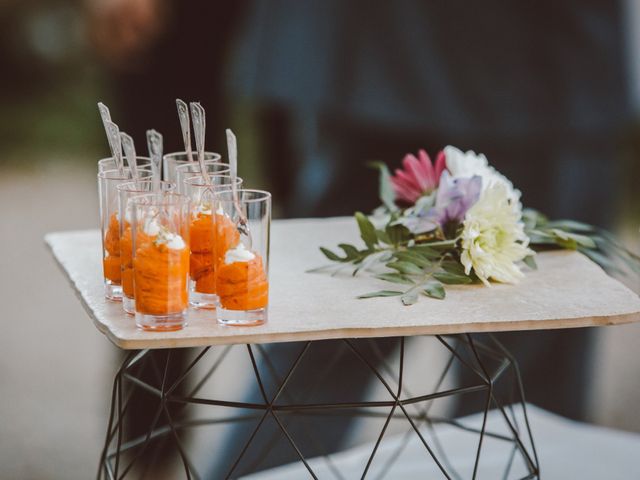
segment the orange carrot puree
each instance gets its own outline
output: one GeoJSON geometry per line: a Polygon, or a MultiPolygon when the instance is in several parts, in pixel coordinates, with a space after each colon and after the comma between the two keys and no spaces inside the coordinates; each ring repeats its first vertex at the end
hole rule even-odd
{"type": "MultiPolygon", "coordinates": [[[[120,239],[120,257],[123,294],[129,298],[135,298],[134,283],[133,247],[132,242],[132,235],[131,228],[128,222],[125,222],[124,231],[120,239]]],[[[150,237],[146,235],[143,231],[137,231],[138,242],[146,242],[150,241],[150,237]]]]}
{"type": "Polygon", "coordinates": [[[188,301],[187,284],[189,261],[189,249],[187,245],[182,249],[170,249],[164,244],[157,244],[148,237],[136,237],[136,255],[133,263],[134,267],[134,284],[136,304],[136,311],[144,314],[157,315],[166,315],[181,312],[187,308],[188,301]]]}
{"type": "Polygon", "coordinates": [[[196,283],[195,291],[201,293],[216,293],[216,280],[215,275],[216,265],[224,255],[225,252],[239,241],[239,233],[229,218],[223,215],[215,214],[215,218],[205,213],[200,213],[192,219],[190,227],[190,245],[191,249],[190,264],[190,277],[196,283]]]}
{"type": "Polygon", "coordinates": [[[217,282],[217,287],[218,293],[222,307],[231,310],[251,310],[266,307],[268,302],[268,283],[261,256],[257,255],[255,258],[248,262],[235,262],[230,264],[220,263],[218,267],[217,282]]]}
{"type": "Polygon", "coordinates": [[[124,227],[124,231],[120,239],[121,257],[121,268],[122,286],[123,294],[129,298],[134,298],[134,288],[132,248],[132,234],[130,225],[127,223],[124,227]]]}
{"type": "Polygon", "coordinates": [[[111,215],[107,232],[104,239],[104,250],[103,265],[104,277],[115,284],[120,284],[121,280],[120,244],[119,222],[116,213],[111,215]]]}

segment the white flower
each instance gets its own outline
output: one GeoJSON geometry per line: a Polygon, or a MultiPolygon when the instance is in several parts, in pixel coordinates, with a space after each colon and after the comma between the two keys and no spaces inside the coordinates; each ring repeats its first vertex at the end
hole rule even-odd
{"type": "Polygon", "coordinates": [[[476,204],[467,211],[462,234],[462,247],[461,262],[465,268],[465,274],[469,274],[472,268],[477,276],[485,285],[489,285],[489,279],[505,283],[517,283],[523,275],[517,263],[535,253],[528,248],[529,239],[524,232],[524,225],[521,220],[521,211],[514,209],[508,196],[509,191],[502,182],[496,182],[485,190],[476,204]]]}
{"type": "Polygon", "coordinates": [[[476,153],[470,150],[465,153],[453,146],[447,146],[444,150],[447,168],[451,174],[453,178],[470,178],[478,174],[482,179],[482,190],[484,191],[496,184],[501,184],[505,186],[507,191],[507,195],[515,209],[523,209],[520,202],[521,192],[513,187],[513,183],[489,164],[485,155],[476,153]]]}

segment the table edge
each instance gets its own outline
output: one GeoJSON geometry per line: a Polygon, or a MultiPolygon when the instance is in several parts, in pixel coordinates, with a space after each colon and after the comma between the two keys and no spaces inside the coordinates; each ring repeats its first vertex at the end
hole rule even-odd
{"type": "Polygon", "coordinates": [[[286,334],[279,333],[277,341],[273,341],[268,338],[269,334],[258,334],[251,335],[215,337],[161,339],[153,340],[154,346],[150,348],[148,339],[134,340],[121,339],[102,324],[94,320],[99,330],[109,338],[111,342],[120,348],[126,350],[184,348],[230,345],[261,344],[299,342],[342,339],[351,338],[373,338],[406,337],[433,335],[445,335],[510,332],[518,331],[549,330],[575,328],[588,328],[629,324],[640,320],[640,312],[608,316],[580,317],[569,319],[557,320],[553,319],[529,321],[504,321],[483,323],[481,328],[471,332],[463,326],[456,324],[447,324],[425,327],[421,326],[411,327],[403,327],[403,334],[398,334],[397,327],[359,328],[340,328],[329,330],[324,330],[297,332],[286,334]],[[570,325],[575,321],[579,321],[581,325],[577,326],[570,325]],[[585,321],[591,323],[585,326],[585,321]]]}

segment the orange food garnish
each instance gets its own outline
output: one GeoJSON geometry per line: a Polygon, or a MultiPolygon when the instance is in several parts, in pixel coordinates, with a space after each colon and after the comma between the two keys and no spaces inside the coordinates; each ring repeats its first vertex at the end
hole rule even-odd
{"type": "Polygon", "coordinates": [[[225,252],[240,240],[239,233],[228,217],[218,214],[213,217],[204,213],[199,213],[191,222],[190,229],[190,246],[191,250],[190,263],[190,277],[196,283],[195,291],[201,293],[216,293],[216,266],[223,257],[225,252]]]}
{"type": "Polygon", "coordinates": [[[136,237],[136,254],[133,264],[134,264],[136,311],[144,314],[157,315],[167,315],[184,311],[188,305],[187,283],[189,264],[189,250],[187,245],[181,249],[170,249],[164,244],[158,244],[147,237],[136,237]]]}
{"type": "Polygon", "coordinates": [[[250,310],[267,307],[268,301],[268,283],[261,256],[257,255],[255,258],[248,262],[236,262],[229,264],[222,263],[218,266],[217,283],[218,294],[220,298],[220,302],[223,307],[230,310],[250,310]]]}
{"type": "Polygon", "coordinates": [[[103,259],[103,265],[104,277],[115,284],[119,284],[121,280],[120,254],[119,223],[116,212],[111,215],[107,232],[105,235],[104,242],[105,257],[103,259]]]}

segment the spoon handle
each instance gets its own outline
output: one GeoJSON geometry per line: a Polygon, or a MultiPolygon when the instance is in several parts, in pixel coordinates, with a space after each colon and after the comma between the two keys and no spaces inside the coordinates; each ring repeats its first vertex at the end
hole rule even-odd
{"type": "Polygon", "coordinates": [[[109,130],[106,123],[111,122],[111,117],[110,112],[107,106],[103,102],[98,102],[98,108],[101,119],[105,133],[107,137],[109,148],[111,152],[112,156],[114,156],[111,139],[109,134],[109,130]]]}
{"type": "Polygon", "coordinates": [[[206,117],[204,109],[199,102],[191,102],[190,106],[197,152],[198,161],[200,166],[201,173],[206,184],[211,184],[211,180],[207,171],[204,158],[206,122],[206,117]]]}
{"type": "Polygon", "coordinates": [[[111,121],[106,121],[105,125],[106,125],[107,134],[109,142],[117,168],[120,174],[124,176],[124,168],[123,161],[121,140],[119,132],[119,128],[116,124],[111,121]]]}
{"type": "Polygon", "coordinates": [[[243,212],[239,202],[236,182],[237,174],[237,138],[231,129],[226,129],[227,143],[230,167],[231,183],[231,187],[234,206],[239,217],[239,223],[243,228],[246,235],[250,237],[248,229],[248,222],[246,217],[243,212]]]}
{"type": "Polygon", "coordinates": [[[111,117],[109,108],[103,103],[102,102],[98,102],[98,107],[99,111],[103,124],[106,130],[106,122],[107,122],[111,121],[111,117]]]}
{"type": "Polygon", "coordinates": [[[132,175],[132,178],[137,181],[139,177],[137,167],[135,145],[132,137],[124,132],[120,132],[121,143],[124,151],[126,161],[132,175]]]}
{"type": "Polygon", "coordinates": [[[146,131],[148,149],[151,160],[154,192],[158,192],[160,189],[160,169],[163,152],[163,138],[161,134],[155,130],[151,129],[146,131]]]}
{"type": "Polygon", "coordinates": [[[191,139],[190,124],[189,113],[189,109],[187,105],[184,101],[180,99],[176,99],[176,103],[181,129],[183,140],[184,145],[187,156],[189,163],[194,161],[192,152],[191,139]]]}

